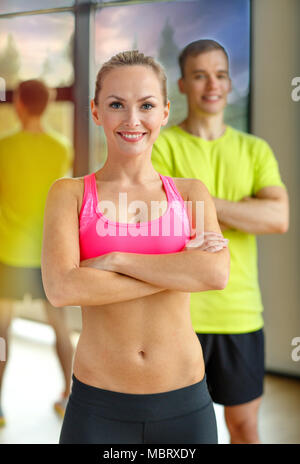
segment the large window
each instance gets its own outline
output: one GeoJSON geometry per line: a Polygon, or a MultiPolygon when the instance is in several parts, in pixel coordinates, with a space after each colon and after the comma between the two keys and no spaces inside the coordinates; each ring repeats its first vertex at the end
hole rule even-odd
{"type": "MultiPolygon", "coordinates": [[[[75,17],[72,11],[59,11],[33,12],[34,8],[58,7],[71,5],[74,1],[34,1],[30,0],[2,1],[0,9],[0,72],[1,84],[5,83],[4,101],[0,102],[0,137],[20,127],[20,123],[18,119],[12,103],[13,92],[20,81],[37,78],[43,80],[52,90],[52,99],[43,117],[43,121],[46,126],[66,136],[73,145],[74,127],[74,114],[73,89],[75,73],[74,71],[73,46],[75,27],[75,17]]],[[[28,292],[22,301],[15,305],[15,314],[27,318],[44,321],[45,316],[39,301],[32,302],[31,296],[28,292]]],[[[80,327],[80,323],[74,320],[76,327],[80,327]]],[[[68,174],[72,177],[72,169],[68,174]]]]}
{"type": "Polygon", "coordinates": [[[202,38],[212,38],[222,43],[229,53],[231,74],[233,86],[225,116],[226,122],[241,130],[248,130],[250,27],[250,0],[209,0],[137,1],[105,0],[43,0],[2,0],[0,10],[0,77],[6,82],[8,101],[0,104],[0,135],[18,123],[11,104],[11,93],[18,81],[35,77],[43,78],[49,86],[59,89],[59,98],[49,106],[46,116],[46,121],[73,141],[74,136],[77,165],[76,175],[81,175],[101,167],[106,160],[106,146],[102,130],[94,126],[90,118],[90,132],[88,128],[89,98],[93,97],[96,73],[101,64],[114,54],[123,50],[137,48],[145,53],[153,56],[164,65],[168,78],[168,89],[171,107],[170,125],[184,119],[186,111],[186,98],[178,92],[177,83],[179,72],[177,61],[180,50],[190,42],[202,38]],[[76,45],[76,70],[73,69],[74,42],[76,45]],[[90,22],[80,22],[85,15],[90,15],[90,22]],[[88,59],[82,60],[83,54],[91,59],[88,65],[88,59]],[[73,131],[73,124],[78,125],[73,131]]]}
{"type": "MultiPolygon", "coordinates": [[[[36,15],[16,16],[9,18],[0,18],[0,75],[5,83],[8,100],[11,100],[11,92],[20,81],[35,78],[40,78],[48,85],[55,90],[54,95],[62,88],[66,89],[71,87],[74,80],[73,57],[74,13],[53,13],[36,15]]],[[[70,100],[70,93],[65,92],[60,95],[58,101],[53,101],[49,106],[45,115],[45,123],[68,137],[72,143],[73,137],[73,104],[70,100]]],[[[11,102],[0,104],[0,135],[12,129],[19,124],[11,102]]]]}
{"type": "Polygon", "coordinates": [[[169,125],[177,123],[186,116],[186,99],[178,92],[177,83],[179,75],[177,60],[180,50],[189,43],[200,38],[212,38],[220,42],[228,50],[233,88],[226,111],[226,122],[239,129],[247,130],[248,124],[250,23],[249,0],[210,0],[136,1],[92,0],[2,0],[0,7],[0,79],[6,83],[6,102],[0,102],[0,136],[16,127],[18,122],[12,103],[12,93],[19,81],[32,78],[41,78],[55,91],[57,97],[49,106],[45,115],[45,121],[50,127],[67,136],[75,146],[74,176],[80,176],[96,170],[103,165],[106,159],[106,147],[104,135],[101,128],[95,126],[91,119],[89,101],[94,95],[95,78],[99,67],[114,54],[124,50],[137,49],[156,58],[165,67],[168,79],[168,90],[171,106],[169,125]]]}
{"type": "MultiPolygon", "coordinates": [[[[250,24],[249,1],[231,0],[212,0],[206,1],[198,0],[196,1],[183,1],[143,3],[137,5],[119,4],[115,6],[109,6],[98,9],[95,18],[94,39],[95,43],[94,76],[101,65],[114,54],[124,50],[137,49],[156,58],[166,69],[168,80],[168,90],[171,103],[171,113],[169,123],[171,125],[183,119],[186,112],[186,98],[178,92],[177,83],[179,76],[179,68],[177,64],[178,55],[181,49],[189,43],[202,38],[211,38],[221,43],[229,53],[232,82],[233,86],[225,116],[226,122],[241,130],[248,129],[249,68],[250,24]]],[[[90,164],[90,170],[95,170],[104,164],[106,157],[106,149],[104,136],[101,129],[94,127],[92,132],[93,136],[90,164]]],[[[90,89],[93,96],[94,89],[90,89]]]]}

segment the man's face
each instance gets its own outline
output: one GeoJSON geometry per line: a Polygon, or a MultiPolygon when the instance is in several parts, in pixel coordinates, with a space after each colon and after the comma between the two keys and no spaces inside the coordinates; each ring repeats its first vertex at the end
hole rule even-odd
{"type": "Polygon", "coordinates": [[[225,54],[220,50],[214,50],[209,52],[203,53],[195,57],[189,56],[186,61],[184,71],[184,77],[178,80],[180,92],[186,94],[188,101],[189,109],[196,113],[204,115],[215,115],[223,112],[227,103],[227,97],[231,89],[231,81],[229,77],[228,63],[225,54]]]}

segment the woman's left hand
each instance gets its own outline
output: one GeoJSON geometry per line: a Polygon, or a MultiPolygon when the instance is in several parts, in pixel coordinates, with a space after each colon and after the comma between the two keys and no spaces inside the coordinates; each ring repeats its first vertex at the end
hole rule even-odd
{"type": "Polygon", "coordinates": [[[221,251],[222,249],[227,247],[229,240],[224,238],[223,235],[215,232],[204,232],[204,234],[200,236],[189,241],[186,245],[184,250],[190,250],[196,248],[202,250],[202,251],[213,252],[221,251]]]}

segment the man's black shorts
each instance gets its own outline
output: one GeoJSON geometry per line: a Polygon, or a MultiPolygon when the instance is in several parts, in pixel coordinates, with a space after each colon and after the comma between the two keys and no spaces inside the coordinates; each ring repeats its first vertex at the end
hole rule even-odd
{"type": "Polygon", "coordinates": [[[41,299],[45,300],[47,299],[45,294],[42,281],[41,270],[40,268],[28,268],[11,266],[0,262],[0,298],[7,299],[22,300],[26,293],[31,295],[32,299],[41,299]]]}
{"type": "Polygon", "coordinates": [[[263,392],[264,370],[264,334],[263,329],[254,332],[239,334],[197,334],[202,347],[206,372],[208,388],[211,396],[214,402],[227,406],[233,406],[249,402],[261,396],[263,392]]]}

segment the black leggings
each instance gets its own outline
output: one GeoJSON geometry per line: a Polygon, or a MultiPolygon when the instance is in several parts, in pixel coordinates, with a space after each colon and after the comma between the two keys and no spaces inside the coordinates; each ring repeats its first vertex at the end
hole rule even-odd
{"type": "Polygon", "coordinates": [[[199,382],[184,388],[156,394],[134,394],[122,393],[100,389],[83,383],[73,375],[73,381],[72,390],[66,410],[60,437],[60,444],[205,444],[217,444],[217,433],[216,422],[213,405],[207,389],[206,378],[199,382]]]}

